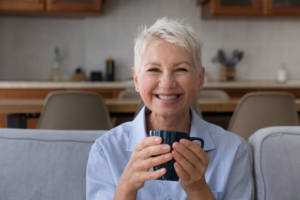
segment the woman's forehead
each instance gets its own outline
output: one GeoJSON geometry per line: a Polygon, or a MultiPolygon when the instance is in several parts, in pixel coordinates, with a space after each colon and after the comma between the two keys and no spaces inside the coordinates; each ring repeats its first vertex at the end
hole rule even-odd
{"type": "Polygon", "coordinates": [[[185,48],[172,43],[168,42],[164,40],[154,40],[147,45],[141,57],[142,65],[144,65],[149,62],[153,63],[166,62],[183,63],[185,62],[190,64],[191,66],[193,63],[193,58],[189,51],[185,48]]]}

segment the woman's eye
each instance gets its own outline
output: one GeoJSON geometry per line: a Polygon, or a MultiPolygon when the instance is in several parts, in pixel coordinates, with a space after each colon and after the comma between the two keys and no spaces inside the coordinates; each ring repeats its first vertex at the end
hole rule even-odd
{"type": "Polygon", "coordinates": [[[150,72],[156,72],[160,71],[156,68],[151,68],[147,70],[150,72]]]}
{"type": "Polygon", "coordinates": [[[188,70],[185,68],[179,68],[175,71],[186,72],[188,70]]]}

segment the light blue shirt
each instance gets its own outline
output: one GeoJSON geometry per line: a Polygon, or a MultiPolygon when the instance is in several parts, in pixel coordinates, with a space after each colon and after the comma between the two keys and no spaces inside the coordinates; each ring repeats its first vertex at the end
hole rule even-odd
{"type": "MultiPolygon", "coordinates": [[[[210,160],[205,176],[207,182],[216,199],[219,200],[250,200],[252,195],[253,189],[252,177],[250,159],[250,149],[247,143],[235,134],[226,131],[218,126],[209,123],[203,120],[193,111],[190,132],[190,137],[199,137],[203,138],[205,142],[204,149],[209,156],[210,160]]],[[[145,112],[151,112],[144,107],[134,121],[125,123],[109,131],[95,141],[90,151],[86,174],[87,184],[87,200],[109,200],[113,199],[114,193],[120,178],[129,160],[135,146],[138,145],[143,138],[147,137],[145,126],[145,112]]],[[[184,200],[188,199],[179,182],[156,180],[145,181],[144,187],[138,191],[137,200],[184,200]]]]}

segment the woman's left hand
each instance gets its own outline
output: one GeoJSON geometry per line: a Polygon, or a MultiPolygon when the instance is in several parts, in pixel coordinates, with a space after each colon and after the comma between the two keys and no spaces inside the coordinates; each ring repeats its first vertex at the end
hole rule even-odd
{"type": "Polygon", "coordinates": [[[181,186],[185,191],[188,196],[194,196],[199,192],[207,190],[208,186],[205,179],[205,173],[210,160],[210,158],[198,144],[185,139],[181,139],[179,143],[177,142],[173,143],[173,148],[172,155],[176,161],[174,165],[177,175],[181,178],[181,183],[180,181],[181,186]]]}

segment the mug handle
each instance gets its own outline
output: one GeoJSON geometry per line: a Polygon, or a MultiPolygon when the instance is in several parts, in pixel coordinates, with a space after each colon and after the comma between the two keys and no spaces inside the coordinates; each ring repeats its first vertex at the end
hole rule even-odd
{"type": "Polygon", "coordinates": [[[204,144],[204,140],[201,138],[194,137],[190,137],[191,142],[192,141],[195,140],[199,140],[201,143],[201,147],[203,150],[204,144]]]}

